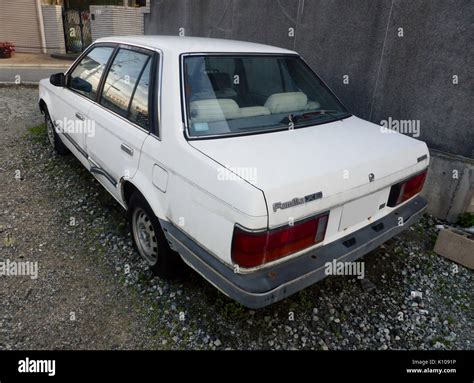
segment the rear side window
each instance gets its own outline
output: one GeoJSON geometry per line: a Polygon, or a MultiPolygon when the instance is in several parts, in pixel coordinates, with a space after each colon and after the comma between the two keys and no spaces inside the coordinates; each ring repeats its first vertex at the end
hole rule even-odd
{"type": "MultiPolygon", "coordinates": [[[[145,84],[141,80],[142,75],[149,66],[148,63],[152,60],[149,55],[139,52],[127,49],[120,49],[114,59],[106,78],[103,89],[100,103],[107,108],[124,117],[128,117],[130,104],[133,97],[136,92],[137,85],[139,85],[142,90],[145,84]]],[[[144,108],[135,105],[135,112],[134,116],[135,120],[143,118],[143,113],[138,111],[144,108]]],[[[148,99],[146,99],[146,109],[148,106],[148,99]]]]}
{"type": "Polygon", "coordinates": [[[129,114],[129,119],[133,122],[142,127],[148,130],[149,128],[149,109],[148,105],[149,101],[150,74],[151,68],[151,58],[147,64],[143,72],[135,90],[130,107],[129,114]]]}
{"type": "Polygon", "coordinates": [[[71,73],[69,81],[69,87],[83,95],[91,99],[95,99],[102,74],[104,71],[108,61],[114,49],[113,47],[96,47],[91,50],[80,62],[71,73]]]}

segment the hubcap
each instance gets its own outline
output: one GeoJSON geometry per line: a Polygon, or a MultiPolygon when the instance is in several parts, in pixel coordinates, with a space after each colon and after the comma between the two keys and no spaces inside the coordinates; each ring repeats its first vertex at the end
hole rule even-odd
{"type": "Polygon", "coordinates": [[[154,229],[150,219],[143,209],[139,208],[136,208],[133,213],[132,220],[132,232],[139,252],[151,266],[156,264],[158,257],[158,245],[154,229]]]}
{"type": "Polygon", "coordinates": [[[52,121],[51,122],[50,118],[47,118],[47,123],[46,121],[48,139],[53,148],[55,147],[55,143],[54,128],[52,121]]]}

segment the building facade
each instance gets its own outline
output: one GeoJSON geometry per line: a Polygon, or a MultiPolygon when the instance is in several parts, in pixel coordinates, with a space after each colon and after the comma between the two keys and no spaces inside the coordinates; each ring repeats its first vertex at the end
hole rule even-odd
{"type": "Polygon", "coordinates": [[[91,42],[101,37],[117,35],[138,35],[144,33],[144,15],[150,11],[150,5],[149,0],[16,0],[12,2],[1,0],[0,5],[0,41],[8,41],[15,44],[17,52],[46,53],[78,53],[85,49],[91,42]]]}

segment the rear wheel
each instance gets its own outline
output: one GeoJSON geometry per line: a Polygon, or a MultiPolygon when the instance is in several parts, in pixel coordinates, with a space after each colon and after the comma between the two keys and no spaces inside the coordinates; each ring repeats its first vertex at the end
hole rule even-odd
{"type": "Polygon", "coordinates": [[[163,277],[173,277],[179,275],[182,270],[183,263],[179,255],[171,249],[157,218],[149,205],[143,196],[136,191],[130,198],[128,212],[128,217],[130,225],[132,241],[136,250],[145,260],[154,274],[163,277]]]}
{"type": "Polygon", "coordinates": [[[61,139],[57,133],[53,123],[47,111],[45,111],[45,121],[47,133],[48,140],[50,144],[53,148],[58,154],[63,155],[67,154],[69,151],[66,146],[65,146],[61,140],[61,139]]]}

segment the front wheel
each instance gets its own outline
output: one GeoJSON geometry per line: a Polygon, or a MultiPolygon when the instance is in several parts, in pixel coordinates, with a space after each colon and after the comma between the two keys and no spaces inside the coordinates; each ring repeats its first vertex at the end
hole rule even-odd
{"type": "Polygon", "coordinates": [[[48,139],[49,142],[52,147],[58,154],[63,155],[67,154],[69,151],[66,146],[65,146],[61,140],[61,139],[57,133],[53,123],[47,111],[45,113],[45,121],[48,139]]]}
{"type": "Polygon", "coordinates": [[[128,210],[128,216],[133,244],[138,253],[142,256],[149,265],[154,275],[165,277],[174,277],[180,274],[182,270],[183,263],[178,253],[172,250],[163,232],[156,216],[145,199],[140,193],[136,192],[130,198],[128,210]]]}

